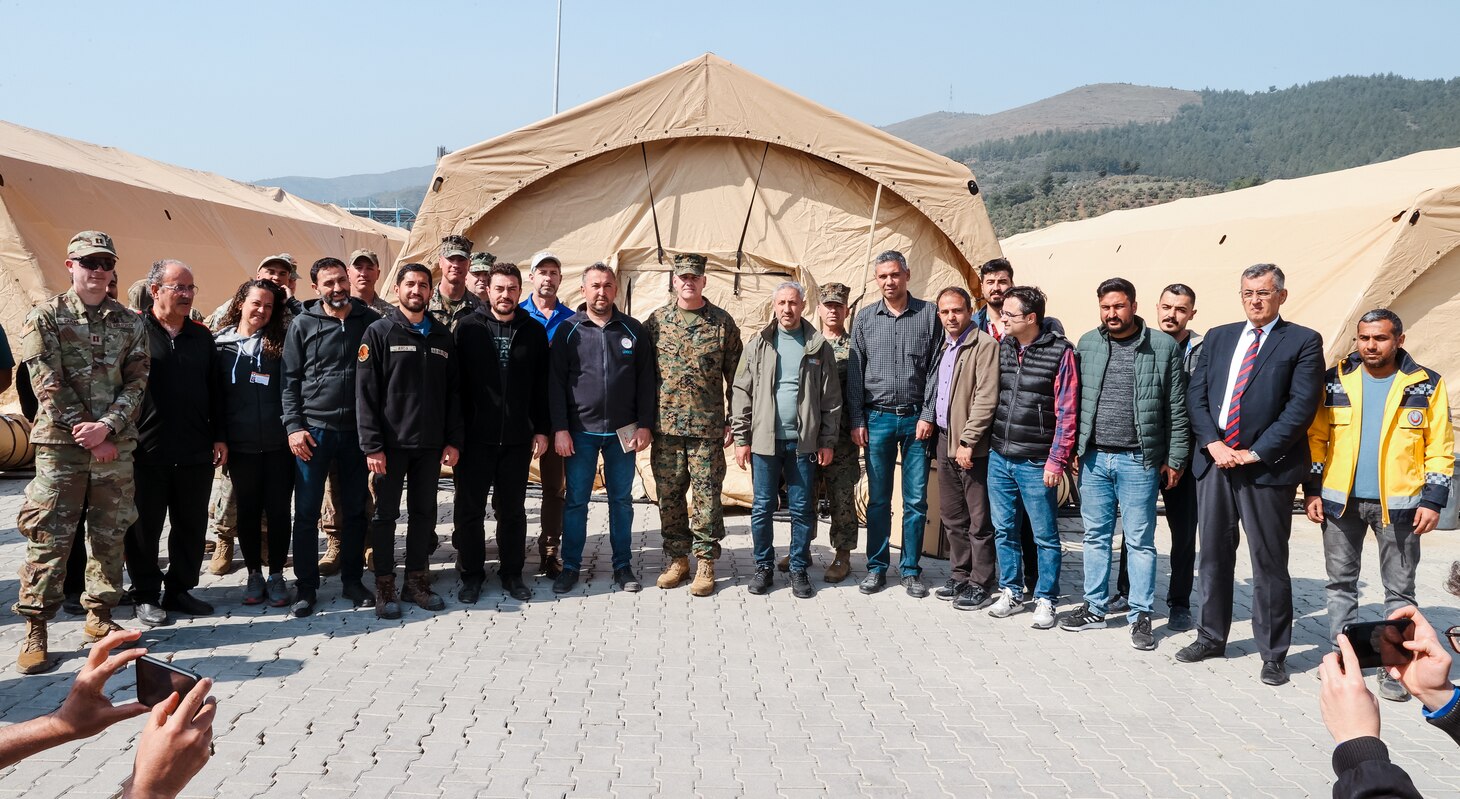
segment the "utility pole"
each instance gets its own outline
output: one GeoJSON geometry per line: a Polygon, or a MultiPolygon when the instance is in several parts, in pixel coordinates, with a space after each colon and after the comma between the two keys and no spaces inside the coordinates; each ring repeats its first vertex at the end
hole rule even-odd
{"type": "Polygon", "coordinates": [[[555,116],[559,109],[559,81],[561,42],[562,0],[557,1],[557,21],[555,43],[555,56],[553,86],[553,102],[552,111],[555,116]]]}

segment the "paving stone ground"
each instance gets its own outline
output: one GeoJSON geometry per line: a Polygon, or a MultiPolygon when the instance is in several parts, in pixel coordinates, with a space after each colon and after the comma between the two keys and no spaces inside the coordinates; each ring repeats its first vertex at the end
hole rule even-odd
{"type": "MultiPolygon", "coordinates": [[[[932,597],[915,601],[896,588],[868,598],[855,589],[865,562],[858,554],[853,579],[834,587],[819,580],[831,552],[815,545],[815,599],[796,600],[782,578],[768,597],[745,590],[753,566],[746,514],[730,515],[717,592],[708,600],[651,586],[663,563],[655,507],[635,506],[635,567],[649,587],[637,596],[612,591],[605,504],[592,504],[584,581],[572,594],[554,598],[544,577],[533,580],[534,601],[512,601],[493,579],[479,604],[458,604],[449,543],[431,564],[449,607],[439,614],[408,607],[400,621],[382,621],[340,599],[338,578],[325,581],[320,612],[306,620],[240,604],[244,575],[203,576],[199,595],[218,606],[215,617],[181,620],[145,633],[149,648],[217,681],[216,754],[186,792],[197,797],[798,797],[847,796],[1304,797],[1329,793],[1331,743],[1318,710],[1316,669],[1327,628],[1320,536],[1315,526],[1295,518],[1291,557],[1297,615],[1289,685],[1264,687],[1250,628],[1250,571],[1244,551],[1238,560],[1237,615],[1227,659],[1186,665],[1172,657],[1195,633],[1169,633],[1158,620],[1156,652],[1133,650],[1125,625],[1079,633],[1032,630],[1028,613],[1003,620],[957,611],[932,597]]],[[[91,740],[46,752],[0,773],[0,797],[109,797],[130,770],[141,719],[121,723],[91,740]]],[[[23,627],[16,616],[0,612],[0,724],[25,720],[57,707],[82,660],[81,619],[58,617],[51,643],[67,660],[50,675],[21,677],[11,667],[23,627]]],[[[1460,796],[1460,750],[1422,721],[1414,702],[1383,705],[1383,738],[1426,796],[1460,796]]],[[[1449,563],[1460,556],[1460,536],[1441,532],[1428,537],[1419,576],[1420,601],[1437,624],[1460,624],[1457,602],[1440,588],[1449,563]]],[[[11,605],[24,546],[13,525],[25,480],[4,479],[0,485],[0,596],[11,605]]],[[[1063,611],[1077,604],[1081,578],[1079,521],[1064,519],[1063,611]]],[[[1376,550],[1366,551],[1363,613],[1374,619],[1381,613],[1376,550]]],[[[128,671],[112,681],[116,698],[131,699],[135,683],[128,671]]],[[[942,584],[947,562],[924,559],[927,581],[942,584]]],[[[777,523],[778,544],[788,541],[788,525],[777,523]]],[[[1157,549],[1170,551],[1163,521],[1157,549]]],[[[530,500],[529,523],[537,527],[537,501],[530,500]]],[[[442,491],[443,520],[449,515],[449,491],[442,491]]]]}

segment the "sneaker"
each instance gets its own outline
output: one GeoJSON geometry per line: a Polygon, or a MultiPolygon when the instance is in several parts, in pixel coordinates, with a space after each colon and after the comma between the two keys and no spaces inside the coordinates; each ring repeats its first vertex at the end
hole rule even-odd
{"type": "Polygon", "coordinates": [[[806,570],[791,570],[791,583],[793,595],[798,598],[805,599],[814,596],[815,590],[810,581],[806,570]]]}
{"type": "Polygon", "coordinates": [[[918,576],[910,575],[901,578],[901,584],[905,589],[907,594],[912,597],[920,599],[928,596],[929,592],[926,586],[918,576]]]}
{"type": "Polygon", "coordinates": [[[952,578],[948,578],[943,585],[933,591],[934,594],[938,599],[946,601],[952,601],[963,591],[966,584],[958,581],[952,578]]]}
{"type": "Polygon", "coordinates": [[[283,607],[289,605],[289,593],[285,579],[282,573],[273,573],[266,579],[265,588],[268,604],[272,607],[283,607]]]}
{"type": "Polygon", "coordinates": [[[291,612],[295,617],[302,618],[312,615],[315,609],[317,598],[317,593],[315,589],[301,588],[297,588],[297,597],[291,608],[291,612]]]}
{"type": "Polygon", "coordinates": [[[564,568],[560,573],[553,583],[552,589],[555,594],[565,594],[572,590],[579,580],[579,570],[564,568]]]}
{"type": "Polygon", "coordinates": [[[989,610],[989,615],[998,618],[1004,618],[1020,612],[1024,609],[1024,601],[1012,589],[1002,588],[994,604],[989,610]]]}
{"type": "Polygon", "coordinates": [[[870,571],[868,573],[859,584],[859,591],[863,594],[874,594],[884,589],[886,585],[886,576],[884,572],[870,571]]]}
{"type": "Polygon", "coordinates": [[[1377,670],[1377,692],[1379,696],[1389,701],[1402,702],[1409,700],[1411,695],[1403,684],[1392,678],[1386,668],[1382,667],[1377,670]]]}
{"type": "Polygon", "coordinates": [[[1131,643],[1134,648],[1145,651],[1155,650],[1156,642],[1151,630],[1151,614],[1147,612],[1139,612],[1135,621],[1131,628],[1131,643]]]}
{"type": "Polygon", "coordinates": [[[756,570],[752,577],[748,586],[748,590],[751,594],[758,595],[764,595],[770,592],[774,580],[772,567],[762,564],[757,566],[756,570]]]}
{"type": "Polygon", "coordinates": [[[1049,629],[1055,626],[1055,606],[1053,601],[1045,598],[1036,598],[1033,620],[1031,626],[1035,629],[1049,629]]]}
{"type": "Polygon", "coordinates": [[[243,605],[256,605],[264,603],[265,583],[262,573],[258,571],[249,571],[247,581],[242,600],[243,605]]]}
{"type": "Polygon", "coordinates": [[[952,600],[952,605],[955,609],[969,611],[981,609],[991,604],[994,600],[983,586],[970,583],[966,583],[963,587],[958,596],[952,600]]]}
{"type": "Polygon", "coordinates": [[[1194,621],[1190,610],[1185,607],[1176,606],[1171,608],[1168,617],[1167,628],[1174,632],[1181,632],[1188,631],[1194,628],[1194,621]]]}
{"type": "Polygon", "coordinates": [[[622,567],[615,570],[613,576],[613,583],[623,591],[631,593],[642,591],[642,585],[637,578],[630,567],[622,567]]]}
{"type": "Polygon", "coordinates": [[[1111,597],[1107,605],[1107,612],[1114,614],[1119,614],[1128,612],[1129,606],[1127,595],[1117,593],[1111,597]]]}
{"type": "Polygon", "coordinates": [[[1075,632],[1090,629],[1107,627],[1107,621],[1104,615],[1095,613],[1088,602],[1081,605],[1078,609],[1064,616],[1059,622],[1059,628],[1066,631],[1075,632]]]}

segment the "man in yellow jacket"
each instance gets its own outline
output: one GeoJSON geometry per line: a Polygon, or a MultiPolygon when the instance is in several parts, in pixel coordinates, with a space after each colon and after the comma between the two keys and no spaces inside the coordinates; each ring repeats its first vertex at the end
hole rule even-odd
{"type": "MultiPolygon", "coordinates": [[[[1392,311],[1377,308],[1362,315],[1357,326],[1357,350],[1325,375],[1325,401],[1308,431],[1313,471],[1304,486],[1306,515],[1323,528],[1331,640],[1335,641],[1346,625],[1356,621],[1363,537],[1372,528],[1378,543],[1387,619],[1398,608],[1415,605],[1415,576],[1420,554],[1419,536],[1436,529],[1439,513],[1448,498],[1454,464],[1453,439],[1445,382],[1439,374],[1418,364],[1404,349],[1403,322],[1392,311]]],[[[1408,700],[1406,688],[1378,669],[1378,694],[1393,701],[1408,700]]]]}

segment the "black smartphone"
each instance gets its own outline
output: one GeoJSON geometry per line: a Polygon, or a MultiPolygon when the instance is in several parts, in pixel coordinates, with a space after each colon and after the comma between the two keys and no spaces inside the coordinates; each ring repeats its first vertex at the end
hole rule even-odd
{"type": "Polygon", "coordinates": [[[1413,653],[1401,645],[1411,637],[1412,620],[1406,618],[1401,619],[1349,624],[1344,627],[1343,634],[1348,638],[1358,657],[1361,669],[1404,665],[1412,659],[1413,653]]]}
{"type": "Polygon", "coordinates": [[[145,655],[136,661],[137,675],[137,696],[140,703],[149,708],[166,701],[173,692],[177,692],[180,697],[185,697],[200,680],[200,676],[185,669],[150,655],[145,655]]]}

